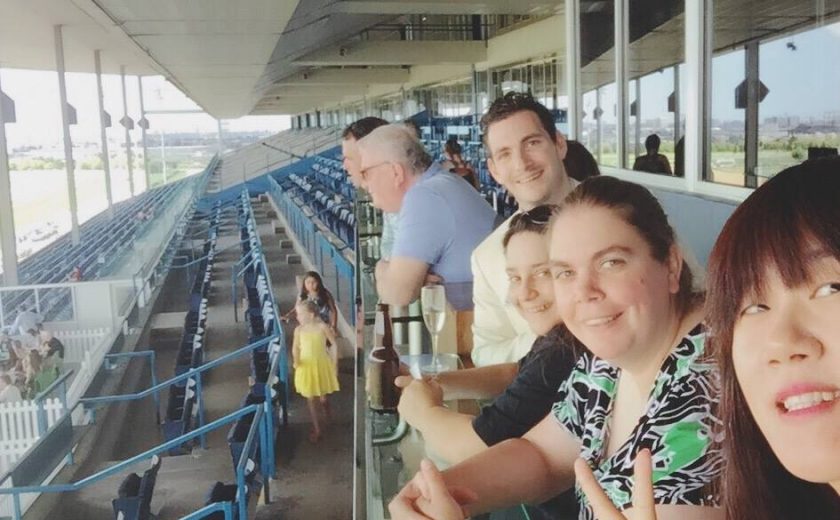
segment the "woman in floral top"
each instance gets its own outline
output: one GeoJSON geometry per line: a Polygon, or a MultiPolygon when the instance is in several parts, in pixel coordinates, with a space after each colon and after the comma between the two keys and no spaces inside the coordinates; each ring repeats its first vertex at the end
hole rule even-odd
{"type": "MultiPolygon", "coordinates": [[[[459,518],[523,501],[535,502],[574,486],[574,461],[584,459],[578,465],[591,467],[595,477],[619,511],[633,509],[633,463],[639,450],[648,449],[652,453],[654,505],[659,520],[701,520],[723,518],[712,488],[723,467],[714,432],[717,377],[713,367],[703,362],[704,336],[698,326],[702,317],[702,296],[693,290],[691,273],[683,258],[665,214],[655,198],[642,186],[608,177],[588,179],[569,195],[551,227],[550,254],[559,314],[566,326],[592,353],[581,357],[575,370],[560,389],[562,396],[549,415],[522,438],[506,441],[440,474],[429,462],[389,505],[393,519],[459,518]]],[[[595,517],[581,494],[581,518],[595,517]]]]}

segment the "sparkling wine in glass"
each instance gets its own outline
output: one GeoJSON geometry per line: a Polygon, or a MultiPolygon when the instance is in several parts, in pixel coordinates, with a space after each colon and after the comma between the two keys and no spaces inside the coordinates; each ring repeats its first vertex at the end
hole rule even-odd
{"type": "Polygon", "coordinates": [[[432,360],[431,364],[425,367],[426,371],[432,373],[438,373],[442,371],[443,367],[438,358],[438,341],[439,335],[444,326],[446,317],[446,299],[444,285],[427,285],[421,288],[421,302],[424,321],[427,328],[432,337],[432,360]]]}

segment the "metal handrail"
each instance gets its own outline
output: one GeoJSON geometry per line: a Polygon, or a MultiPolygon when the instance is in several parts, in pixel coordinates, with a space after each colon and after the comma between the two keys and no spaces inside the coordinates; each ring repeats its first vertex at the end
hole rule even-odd
{"type": "MultiPolygon", "coordinates": [[[[255,414],[254,423],[260,423],[264,416],[262,412],[264,407],[270,406],[268,399],[264,405],[257,404],[249,405],[196,429],[100,471],[75,482],[66,484],[55,484],[35,486],[15,486],[7,488],[0,487],[0,495],[12,495],[14,502],[14,520],[21,520],[20,493],[56,493],[77,491],[115,474],[137,463],[181,445],[195,438],[206,434],[251,413],[255,414]]],[[[243,487],[239,487],[239,501],[244,501],[246,491],[243,487]]],[[[246,453],[250,448],[247,440],[242,453],[246,453]]],[[[238,487],[240,480],[244,485],[244,476],[237,475],[238,487]]],[[[0,484],[9,478],[10,474],[3,478],[0,484]]],[[[268,450],[263,450],[262,457],[265,457],[268,450]]],[[[253,443],[253,438],[249,436],[249,440],[253,443]]],[[[241,469],[237,465],[237,473],[241,469]]]]}
{"type": "Polygon", "coordinates": [[[192,368],[181,374],[147,389],[135,393],[125,394],[120,394],[83,398],[79,400],[79,404],[88,405],[106,403],[111,402],[135,400],[144,398],[151,394],[181,381],[188,379],[225,363],[230,359],[252,351],[275,340],[282,340],[282,335],[272,335],[242,347],[236,350],[204,364],[197,368],[192,368]]]}
{"type": "Polygon", "coordinates": [[[231,502],[226,501],[224,502],[214,502],[194,512],[181,517],[180,520],[198,520],[207,517],[216,512],[224,512],[224,520],[233,520],[233,506],[231,502]]]}

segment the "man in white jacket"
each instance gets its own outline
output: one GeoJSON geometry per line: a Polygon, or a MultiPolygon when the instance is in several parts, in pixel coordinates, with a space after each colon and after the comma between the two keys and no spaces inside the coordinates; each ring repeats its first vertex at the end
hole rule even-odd
{"type": "MultiPolygon", "coordinates": [[[[568,177],[563,163],[567,150],[566,139],[556,128],[552,113],[528,94],[511,92],[496,100],[482,118],[481,123],[484,145],[488,155],[487,164],[491,174],[517,201],[521,213],[542,204],[559,204],[578,182],[568,177]]],[[[472,359],[476,367],[517,361],[529,351],[536,337],[530,330],[526,322],[513,307],[506,302],[508,285],[502,239],[509,225],[510,218],[495,229],[472,253],[474,315],[472,359]]],[[[554,308],[533,310],[533,312],[555,312],[554,308]]]]}

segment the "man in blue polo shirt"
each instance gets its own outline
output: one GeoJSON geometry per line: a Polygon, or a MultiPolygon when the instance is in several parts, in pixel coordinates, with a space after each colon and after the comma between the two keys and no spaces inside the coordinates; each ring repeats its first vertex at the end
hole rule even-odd
{"type": "Polygon", "coordinates": [[[406,305],[418,297],[422,286],[430,275],[441,278],[447,289],[447,297],[454,310],[472,309],[470,256],[473,250],[493,229],[496,214],[474,188],[461,178],[446,171],[433,161],[419,140],[401,125],[392,124],[377,128],[358,143],[361,160],[361,175],[376,207],[388,212],[399,212],[399,223],[390,260],[379,261],[376,268],[377,291],[381,300],[393,305],[406,305]]]}

